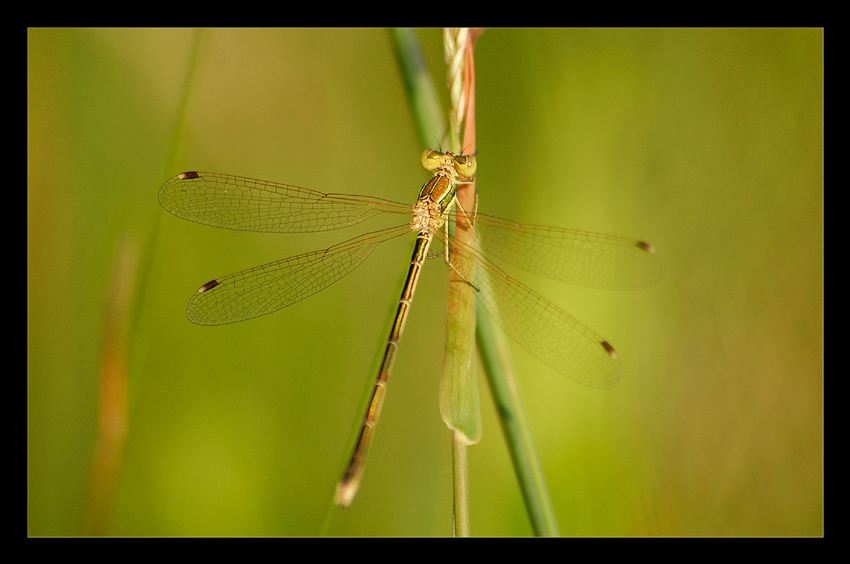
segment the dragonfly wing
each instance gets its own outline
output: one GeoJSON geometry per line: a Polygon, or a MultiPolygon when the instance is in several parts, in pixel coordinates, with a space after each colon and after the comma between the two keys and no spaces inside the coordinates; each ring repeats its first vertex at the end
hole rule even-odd
{"type": "Polygon", "coordinates": [[[651,245],[637,240],[589,232],[553,227],[512,223],[480,215],[475,225],[480,233],[480,246],[494,257],[533,273],[577,285],[602,289],[637,289],[646,287],[658,281],[663,273],[663,264],[660,256],[651,245]]]}
{"type": "Polygon", "coordinates": [[[616,385],[620,378],[620,363],[612,346],[593,331],[553,303],[502,271],[479,255],[474,263],[476,273],[460,272],[468,280],[475,280],[476,294],[493,320],[514,340],[533,356],[557,372],[581,384],[596,388],[610,388],[616,385]]]}
{"type": "Polygon", "coordinates": [[[368,196],[353,196],[341,194],[326,194],[308,189],[274,182],[208,172],[186,172],[170,178],[160,189],[159,201],[166,210],[180,218],[211,226],[244,231],[286,233],[302,233],[332,230],[355,225],[381,213],[410,213],[410,206],[368,196]]]}
{"type": "Polygon", "coordinates": [[[187,310],[188,320],[200,325],[221,325],[243,321],[272,313],[309,297],[332,285],[361,265],[378,244],[410,232],[409,226],[405,225],[360,236],[327,249],[306,253],[253,268],[214,280],[201,287],[190,300],[187,310]]]}

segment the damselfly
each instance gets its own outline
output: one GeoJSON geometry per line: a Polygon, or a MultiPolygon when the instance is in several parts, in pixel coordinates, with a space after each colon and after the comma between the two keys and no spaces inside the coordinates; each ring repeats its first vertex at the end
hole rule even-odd
{"type": "Polygon", "coordinates": [[[637,289],[654,283],[662,273],[662,261],[650,244],[637,240],[569,229],[513,223],[456,207],[457,185],[476,173],[475,157],[425,150],[421,164],[434,175],[423,187],[414,207],[370,196],[323,193],[290,185],[208,172],[186,172],[169,179],[158,192],[161,206],[178,217],[206,225],[244,231],[280,233],[320,232],[353,226],[379,215],[401,215],[413,218],[403,225],[368,233],[323,250],[305,253],[206,282],[191,298],[187,311],[188,320],[201,325],[220,325],[243,321],[278,311],[323,290],[360,266],[378,245],[411,232],[418,234],[387,346],[355,446],[337,490],[336,501],[341,507],[351,505],[360,484],[366,456],[380,413],[393,360],[425,258],[435,235],[444,239],[447,256],[453,245],[461,246],[474,268],[457,272],[472,287],[498,325],[531,354],[556,371],[586,386],[609,389],[620,379],[620,364],[613,347],[589,328],[506,273],[482,254],[480,250],[522,269],[565,282],[602,289],[637,289]],[[471,246],[449,241],[443,230],[448,219],[456,217],[475,228],[478,244],[471,246]]]}

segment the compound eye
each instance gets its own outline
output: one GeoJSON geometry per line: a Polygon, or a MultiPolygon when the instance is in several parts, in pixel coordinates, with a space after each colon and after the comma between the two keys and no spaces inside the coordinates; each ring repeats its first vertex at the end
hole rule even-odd
{"type": "Polygon", "coordinates": [[[421,156],[421,163],[424,168],[429,171],[436,170],[439,166],[441,158],[444,155],[438,151],[431,149],[426,149],[421,156]]]}
{"type": "Polygon", "coordinates": [[[462,176],[469,178],[473,177],[476,171],[477,163],[474,156],[454,156],[455,163],[455,167],[458,173],[462,176]]]}

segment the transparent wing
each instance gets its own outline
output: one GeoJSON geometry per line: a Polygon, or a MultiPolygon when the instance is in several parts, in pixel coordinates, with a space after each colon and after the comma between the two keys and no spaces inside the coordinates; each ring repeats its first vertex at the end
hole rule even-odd
{"type": "Polygon", "coordinates": [[[325,289],[359,267],[379,244],[411,232],[408,224],[363,235],[324,250],[314,251],[249,269],[214,280],[201,287],[190,300],[187,310],[188,320],[200,325],[220,325],[239,322],[269,314],[291,305],[325,289]]]}
{"type": "Polygon", "coordinates": [[[342,228],[357,224],[382,213],[411,214],[411,206],[372,197],[340,194],[327,194],[300,187],[261,180],[209,172],[185,172],[169,179],[160,189],[159,201],[166,210],[178,217],[206,225],[244,231],[284,233],[302,233],[324,231],[342,228]]]}
{"type": "Polygon", "coordinates": [[[587,287],[615,290],[637,289],[649,286],[662,278],[663,264],[660,256],[651,245],[638,240],[590,232],[554,227],[514,223],[480,214],[473,219],[479,234],[479,246],[490,255],[527,271],[560,281],[587,287]]]}
{"type": "Polygon", "coordinates": [[[533,356],[557,372],[581,384],[596,388],[610,388],[618,383],[620,376],[620,363],[612,346],[593,331],[553,303],[504,272],[476,251],[467,248],[467,253],[475,259],[468,264],[474,265],[475,272],[464,271],[462,264],[452,263],[466,280],[474,281],[477,296],[493,320],[514,340],[533,356]]]}

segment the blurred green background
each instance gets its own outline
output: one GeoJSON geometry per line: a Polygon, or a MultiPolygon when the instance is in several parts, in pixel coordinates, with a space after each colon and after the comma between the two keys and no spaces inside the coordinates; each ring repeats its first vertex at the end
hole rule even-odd
{"type": "MultiPolygon", "coordinates": [[[[272,316],[226,327],[196,327],[185,319],[186,302],[200,285],[224,274],[333,244],[369,229],[298,236],[233,233],[175,219],[157,204],[157,191],[166,178],[184,170],[208,170],[296,184],[327,192],[363,193],[410,203],[426,177],[389,36],[384,30],[32,29],[28,31],[28,381],[28,535],[81,535],[91,501],[98,416],[98,379],[104,347],[110,273],[121,249],[137,249],[138,265],[129,326],[127,434],[104,532],[116,535],[318,535],[396,301],[411,242],[402,239],[375,252],[364,267],[321,294],[272,316]],[[184,85],[191,74],[196,77],[181,137],[173,142],[184,85]]],[[[585,322],[618,347],[624,370],[621,385],[608,392],[585,388],[554,373],[515,346],[520,385],[562,535],[823,535],[823,30],[719,30],[490,30],[485,32],[476,46],[480,210],[512,219],[636,237],[656,244],[666,263],[664,281],[646,292],[613,292],[576,288],[517,272],[521,279],[585,322]]],[[[451,535],[451,454],[449,433],[439,417],[438,392],[445,334],[446,269],[436,262],[426,267],[404,337],[360,494],[350,510],[334,513],[327,532],[333,535],[451,535]]],[[[471,522],[474,535],[532,534],[485,382],[481,381],[484,439],[471,450],[471,522]]],[[[431,73],[444,85],[440,29],[419,30],[431,73]]]]}

